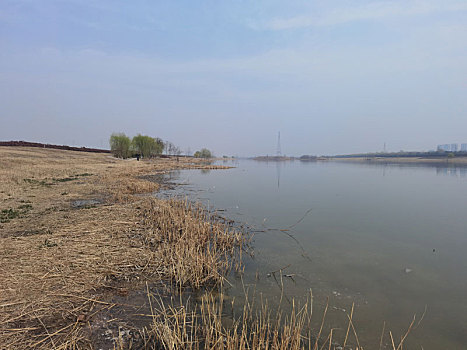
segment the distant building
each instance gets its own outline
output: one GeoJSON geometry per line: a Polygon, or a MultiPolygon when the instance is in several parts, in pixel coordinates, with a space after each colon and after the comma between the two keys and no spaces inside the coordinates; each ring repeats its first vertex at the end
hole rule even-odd
{"type": "MultiPolygon", "coordinates": [[[[459,148],[458,149],[458,144],[454,143],[452,144],[446,144],[438,145],[437,147],[437,151],[452,152],[458,152],[459,148]]],[[[467,151],[467,144],[462,144],[461,149],[467,151]]]]}
{"type": "Polygon", "coordinates": [[[461,151],[467,152],[467,143],[463,143],[462,145],[461,143],[461,151]]]}
{"type": "Polygon", "coordinates": [[[447,144],[442,144],[444,145],[438,145],[437,148],[438,151],[443,151],[447,152],[451,151],[451,145],[447,144]]]}

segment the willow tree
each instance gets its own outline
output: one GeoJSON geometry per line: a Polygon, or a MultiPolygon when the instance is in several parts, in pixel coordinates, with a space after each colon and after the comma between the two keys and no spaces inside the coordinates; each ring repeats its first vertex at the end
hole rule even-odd
{"type": "Polygon", "coordinates": [[[130,146],[131,144],[130,138],[128,137],[123,133],[113,133],[111,136],[109,141],[110,145],[111,151],[115,157],[122,158],[127,158],[131,156],[130,146]]]}
{"type": "Polygon", "coordinates": [[[139,134],[134,136],[132,140],[132,146],[136,152],[140,154],[143,158],[147,158],[152,156],[161,154],[164,148],[164,144],[161,140],[157,138],[153,138],[149,136],[139,134]]]}

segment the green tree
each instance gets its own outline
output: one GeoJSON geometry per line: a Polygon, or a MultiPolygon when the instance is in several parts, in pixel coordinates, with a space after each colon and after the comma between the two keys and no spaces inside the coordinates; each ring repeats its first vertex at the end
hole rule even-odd
{"type": "Polygon", "coordinates": [[[129,137],[128,137],[123,133],[113,133],[111,136],[109,141],[110,145],[111,151],[115,157],[122,158],[126,158],[130,157],[131,153],[130,150],[130,146],[131,142],[129,137]]]}
{"type": "Polygon", "coordinates": [[[212,153],[208,149],[204,148],[199,151],[195,152],[194,157],[199,158],[212,158],[212,153]]]}
{"type": "Polygon", "coordinates": [[[158,155],[162,154],[162,153],[164,149],[164,143],[162,139],[158,138],[154,138],[155,142],[155,154],[158,155]]]}
{"type": "Polygon", "coordinates": [[[149,136],[139,134],[133,137],[132,144],[133,149],[143,157],[146,158],[156,155],[161,154],[163,150],[164,146],[163,141],[157,138],[153,138],[149,136]]]}

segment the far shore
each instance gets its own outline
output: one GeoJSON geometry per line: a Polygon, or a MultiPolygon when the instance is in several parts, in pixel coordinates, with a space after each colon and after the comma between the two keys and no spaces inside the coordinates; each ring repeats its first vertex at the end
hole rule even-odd
{"type": "Polygon", "coordinates": [[[344,158],[338,157],[332,157],[328,158],[330,161],[368,163],[393,164],[419,164],[442,165],[447,165],[449,166],[454,165],[467,166],[467,157],[457,157],[452,158],[442,157],[437,158],[415,157],[348,157],[344,158]]]}

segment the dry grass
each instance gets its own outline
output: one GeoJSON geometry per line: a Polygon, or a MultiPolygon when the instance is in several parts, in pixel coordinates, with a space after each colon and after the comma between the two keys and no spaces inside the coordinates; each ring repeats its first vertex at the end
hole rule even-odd
{"type": "Polygon", "coordinates": [[[311,303],[307,303],[301,307],[293,308],[284,319],[280,313],[272,314],[264,302],[259,307],[244,301],[241,317],[235,318],[224,311],[225,300],[222,293],[216,297],[212,294],[203,295],[201,302],[192,305],[188,303],[182,306],[166,305],[153,295],[149,295],[155,304],[152,322],[151,326],[147,332],[146,344],[155,348],[174,349],[302,349],[305,344],[311,343],[311,335],[304,337],[305,329],[309,329],[311,303]]]}
{"type": "Polygon", "coordinates": [[[189,202],[171,199],[166,201],[153,200],[149,201],[149,206],[142,211],[143,223],[149,229],[144,232],[143,242],[156,251],[159,262],[159,266],[163,268],[162,275],[169,277],[172,283],[180,287],[188,286],[197,289],[211,285],[218,285],[224,283],[226,274],[234,265],[238,270],[240,266],[242,249],[247,240],[245,235],[213,217],[201,206],[190,204],[189,202]]]}
{"type": "Polygon", "coordinates": [[[192,208],[186,203],[167,202],[138,194],[154,191],[159,185],[140,178],[141,175],[158,173],[180,168],[205,168],[203,164],[164,159],[148,162],[122,161],[103,155],[67,151],[0,147],[1,179],[0,191],[2,210],[16,209],[27,203],[28,210],[23,210],[19,216],[0,224],[0,343],[5,349],[48,348],[64,349],[76,346],[91,346],[82,331],[85,321],[90,319],[107,293],[121,290],[126,284],[149,279],[167,279],[185,285],[198,286],[205,282],[217,283],[230,264],[228,257],[234,246],[240,243],[240,237],[233,235],[230,242],[227,236],[229,231],[223,224],[202,224],[197,221],[203,214],[201,208],[192,208]],[[194,275],[170,251],[182,258],[193,263],[196,258],[189,255],[203,253],[204,266],[194,275]],[[99,200],[101,204],[75,208],[70,204],[79,199],[99,200]],[[187,239],[194,239],[197,235],[209,235],[208,239],[198,239],[198,245],[191,244],[187,239]],[[185,233],[177,238],[170,230],[182,227],[185,233]],[[225,245],[224,253],[220,242],[225,245]]]}

